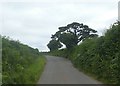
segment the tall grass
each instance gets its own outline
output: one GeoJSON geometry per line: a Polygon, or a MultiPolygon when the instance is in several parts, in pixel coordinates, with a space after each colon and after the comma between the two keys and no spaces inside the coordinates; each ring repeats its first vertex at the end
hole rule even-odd
{"type": "Polygon", "coordinates": [[[21,74],[19,74],[19,78],[17,79],[21,79],[17,81],[20,83],[21,83],[20,80],[22,80],[22,83],[27,84],[36,84],[39,79],[41,74],[42,74],[44,68],[45,62],[45,58],[42,56],[43,57],[39,57],[38,60],[37,58],[33,64],[31,64],[29,68],[25,69],[25,71],[21,74]],[[22,78],[21,76],[22,75],[22,78]]]}

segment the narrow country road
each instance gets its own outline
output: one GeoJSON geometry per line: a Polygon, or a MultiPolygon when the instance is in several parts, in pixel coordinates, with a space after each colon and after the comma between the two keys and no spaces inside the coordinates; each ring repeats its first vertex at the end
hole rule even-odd
{"type": "Polygon", "coordinates": [[[47,56],[46,54],[47,62],[47,63],[43,72],[39,81],[38,80],[38,84],[101,84],[101,83],[91,78],[79,71],[75,68],[73,67],[72,63],[68,60],[64,58],[52,56],[47,56]]]}

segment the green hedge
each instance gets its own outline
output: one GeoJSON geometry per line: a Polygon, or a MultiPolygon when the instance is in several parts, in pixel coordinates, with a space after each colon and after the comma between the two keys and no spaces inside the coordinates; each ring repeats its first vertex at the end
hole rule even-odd
{"type": "Polygon", "coordinates": [[[45,62],[45,59],[37,49],[34,49],[28,46],[23,44],[18,41],[15,41],[5,37],[2,37],[2,83],[5,84],[36,84],[38,79],[40,78],[40,75],[43,70],[45,62]]]}
{"type": "Polygon", "coordinates": [[[70,50],[63,49],[63,50],[56,51],[55,50],[53,55],[56,55],[65,57],[69,58],[76,67],[81,70],[93,76],[97,79],[102,81],[103,83],[112,84],[120,84],[120,24],[115,25],[115,24],[108,30],[107,31],[104,36],[99,37],[91,39],[88,39],[84,41],[79,45],[70,50]]]}

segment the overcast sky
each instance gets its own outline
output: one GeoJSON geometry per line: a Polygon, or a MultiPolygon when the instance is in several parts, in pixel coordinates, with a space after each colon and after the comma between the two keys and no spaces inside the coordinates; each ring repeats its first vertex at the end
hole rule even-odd
{"type": "Polygon", "coordinates": [[[107,28],[118,19],[118,0],[75,0],[1,0],[0,15],[2,19],[0,19],[0,25],[2,25],[2,35],[10,36],[10,38],[21,41],[21,42],[30,46],[34,48],[38,48],[41,51],[47,51],[49,50],[46,45],[47,45],[50,40],[51,34],[54,34],[57,30],[58,32],[58,27],[67,25],[68,24],[73,22],[77,22],[85,24],[94,29],[97,30],[100,35],[102,35],[107,28]]]}

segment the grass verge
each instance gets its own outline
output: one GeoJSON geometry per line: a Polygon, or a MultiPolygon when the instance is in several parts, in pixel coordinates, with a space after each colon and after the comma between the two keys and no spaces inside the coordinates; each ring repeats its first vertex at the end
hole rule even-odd
{"type": "Polygon", "coordinates": [[[46,60],[43,55],[42,57],[40,57],[37,59],[36,60],[33,64],[30,64],[32,65],[28,68],[26,70],[23,76],[25,81],[24,85],[25,84],[36,84],[40,77],[40,76],[42,73],[46,62],[44,61],[46,60]]]}

